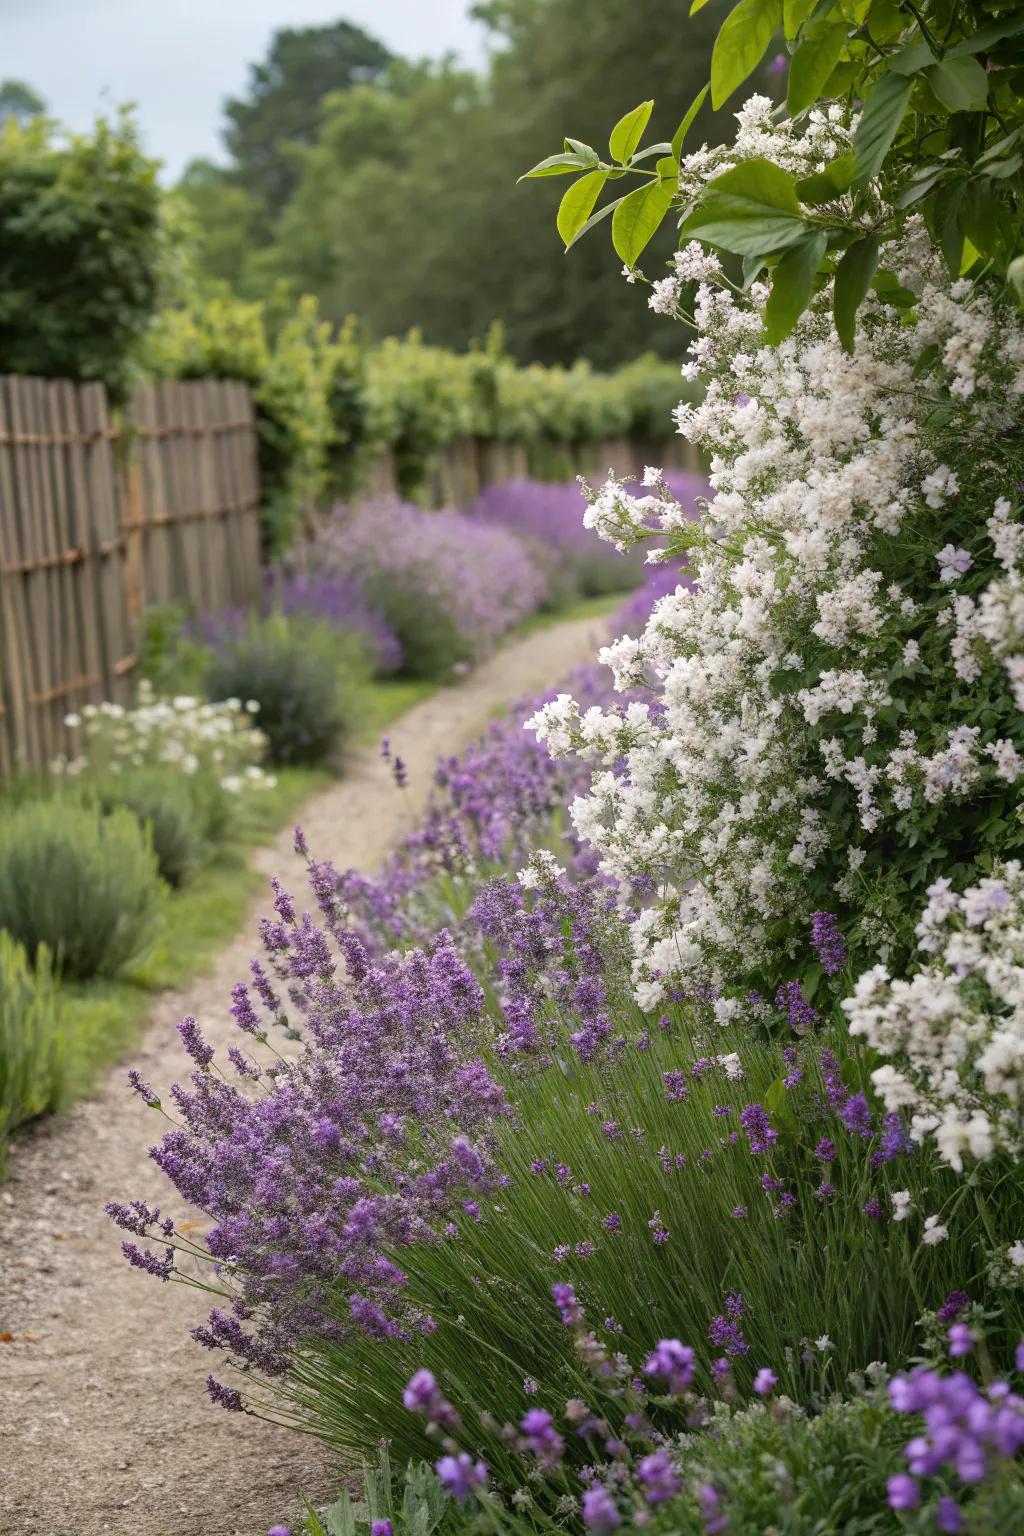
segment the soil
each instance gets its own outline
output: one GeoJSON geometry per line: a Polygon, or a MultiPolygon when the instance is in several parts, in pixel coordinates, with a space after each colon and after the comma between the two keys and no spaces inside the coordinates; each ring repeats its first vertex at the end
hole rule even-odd
{"type": "MultiPolygon", "coordinates": [[[[336,1483],[336,1472],[315,1442],[259,1420],[226,1413],[209,1402],[203,1385],[212,1358],[187,1336],[204,1311],[202,1293],[132,1271],[119,1255],[119,1235],[103,1212],[105,1200],[143,1198],[182,1213],[146,1153],[162,1124],[126,1086],[123,1062],[95,1097],[29,1129],[11,1148],[8,1179],[0,1191],[0,1534],[7,1536],[261,1536],[272,1523],[298,1519],[303,1493],[315,1501],[336,1483]]],[[[436,758],[465,746],[497,709],[564,676],[572,667],[592,659],[606,629],[603,620],[568,621],[510,644],[463,681],[409,710],[388,732],[409,770],[409,788],[399,794],[375,748],[354,754],[344,777],[306,804],[300,817],[312,852],[341,866],[373,872],[391,842],[409,827],[426,798],[436,758]]],[[[237,1037],[227,1012],[231,984],[247,973],[261,902],[209,973],[155,1001],[146,1035],[131,1061],[159,1093],[184,1071],[175,1025],[185,1013],[195,1013],[208,1040],[220,1047],[237,1037]]],[[[253,856],[257,869],[300,885],[290,829],[253,856]]]]}

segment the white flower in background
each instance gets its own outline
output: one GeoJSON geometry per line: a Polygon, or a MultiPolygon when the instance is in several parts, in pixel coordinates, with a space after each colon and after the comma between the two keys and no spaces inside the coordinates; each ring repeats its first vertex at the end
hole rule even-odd
{"type": "Polygon", "coordinates": [[[926,1218],[922,1235],[922,1242],[928,1246],[934,1246],[948,1239],[948,1228],[940,1222],[938,1215],[932,1215],[926,1218]]]}
{"type": "Polygon", "coordinates": [[[947,543],[938,553],[936,557],[940,570],[940,579],[944,582],[948,583],[956,580],[967,572],[973,564],[973,558],[967,550],[960,548],[955,548],[951,543],[947,543]]]}
{"type": "Polygon", "coordinates": [[[913,1208],[913,1203],[911,1194],[908,1190],[892,1191],[891,1198],[893,1207],[892,1218],[894,1222],[901,1222],[909,1218],[913,1208]]]}
{"type": "Polygon", "coordinates": [[[918,947],[926,963],[908,979],[892,979],[882,965],[863,973],[843,1005],[851,1032],[888,1060],[871,1075],[888,1110],[911,1110],[911,1133],[920,1140],[931,1137],[944,1161],[960,1172],[966,1155],[982,1161],[1001,1151],[1016,1155],[1024,1146],[1024,872],[1019,862],[1012,861],[959,894],[944,877],[934,882],[917,928],[918,947]]]}

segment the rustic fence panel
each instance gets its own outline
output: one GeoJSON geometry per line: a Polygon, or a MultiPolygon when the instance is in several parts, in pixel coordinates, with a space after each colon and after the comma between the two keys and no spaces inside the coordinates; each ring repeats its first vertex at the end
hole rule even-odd
{"type": "Polygon", "coordinates": [[[137,617],[146,605],[176,603],[211,611],[254,601],[260,586],[259,484],[255,426],[248,389],[228,381],[147,385],[137,391],[122,431],[113,427],[103,386],[0,376],[0,773],[43,766],[72,745],[63,718],[91,701],[128,702],[137,617]]]}
{"type": "Polygon", "coordinates": [[[42,765],[68,748],[64,716],[88,701],[123,698],[133,658],[123,595],[124,544],[117,497],[115,441],[103,388],[18,377],[0,377],[0,770],[42,765]]]}
{"type": "Polygon", "coordinates": [[[132,536],[134,565],[139,574],[139,590],[131,599],[136,606],[184,602],[206,612],[253,602],[258,595],[260,576],[259,480],[254,417],[249,391],[243,385],[222,381],[148,383],[137,390],[131,407],[133,458],[129,468],[127,526],[132,536]]]}

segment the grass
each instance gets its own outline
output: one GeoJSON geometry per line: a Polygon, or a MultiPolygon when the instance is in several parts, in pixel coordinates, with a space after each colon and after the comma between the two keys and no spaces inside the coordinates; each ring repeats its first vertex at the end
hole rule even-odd
{"type": "Polygon", "coordinates": [[[631,596],[627,591],[582,598],[556,610],[541,611],[524,620],[514,631],[514,636],[523,637],[558,626],[564,623],[591,618],[597,619],[612,616],[631,596]]]}

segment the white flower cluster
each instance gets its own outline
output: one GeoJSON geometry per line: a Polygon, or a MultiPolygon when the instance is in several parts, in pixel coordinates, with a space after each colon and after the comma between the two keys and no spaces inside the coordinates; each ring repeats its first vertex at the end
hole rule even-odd
{"type": "MultiPolygon", "coordinates": [[[[585,522],[619,547],[661,534],[665,545],[653,558],[686,558],[697,583],[660,600],[642,636],[621,639],[601,653],[622,691],[655,678],[656,704],[582,716],[564,694],[528,722],[555,753],[588,752],[599,762],[590,791],[571,808],[578,834],[601,852],[602,868],[626,893],[637,878],[658,894],[632,922],[637,1000],[654,1007],[668,984],[727,986],[760,969],[837,890],[849,900],[883,831],[899,839],[922,817],[1012,785],[1024,772],[1024,744],[1012,735],[1024,700],[1024,537],[1006,455],[1024,415],[1024,326],[982,290],[950,279],[918,220],[910,218],[899,241],[883,249],[881,266],[901,287],[901,308],[870,293],[859,312],[856,354],[845,353],[833,329],[830,281],[781,346],[764,343],[765,283],[739,295],[698,245],[679,253],[676,278],[696,283],[691,373],[707,382],[702,401],[677,408],[678,430],[708,457],[712,495],[699,522],[692,523],[655,477],[637,496],[613,478],[594,498],[585,522]],[[984,675],[990,706],[983,726],[969,713],[962,684],[984,675]]],[[[846,146],[850,129],[830,110],[800,139],[756,100],[740,113],[741,138],[729,152],[701,151],[684,165],[684,188],[749,154],[767,154],[803,173],[846,146]]]]}
{"type": "Polygon", "coordinates": [[[113,703],[93,704],[65,717],[65,724],[81,745],[75,757],[56,759],[50,769],[72,777],[85,771],[119,773],[141,766],[164,765],[189,776],[203,770],[216,774],[225,790],[236,793],[248,788],[272,788],[277,781],[259,766],[266,749],[266,738],[254,723],[259,707],[257,702],[234,699],[212,702],[185,695],[168,698],[157,697],[149,682],[140,683],[135,707],[128,709],[113,703]]]}
{"type": "Polygon", "coordinates": [[[864,1038],[873,1050],[888,1059],[871,1074],[888,1111],[910,1111],[912,1136],[919,1140],[932,1137],[943,1160],[960,1172],[966,1154],[984,1160],[1000,1150],[1018,1154],[1024,1141],[1024,876],[1019,862],[1013,861],[958,895],[944,878],[934,883],[917,929],[919,949],[929,959],[910,979],[893,979],[881,964],[860,975],[852,994],[843,1003],[851,1034],[864,1038]]]}

